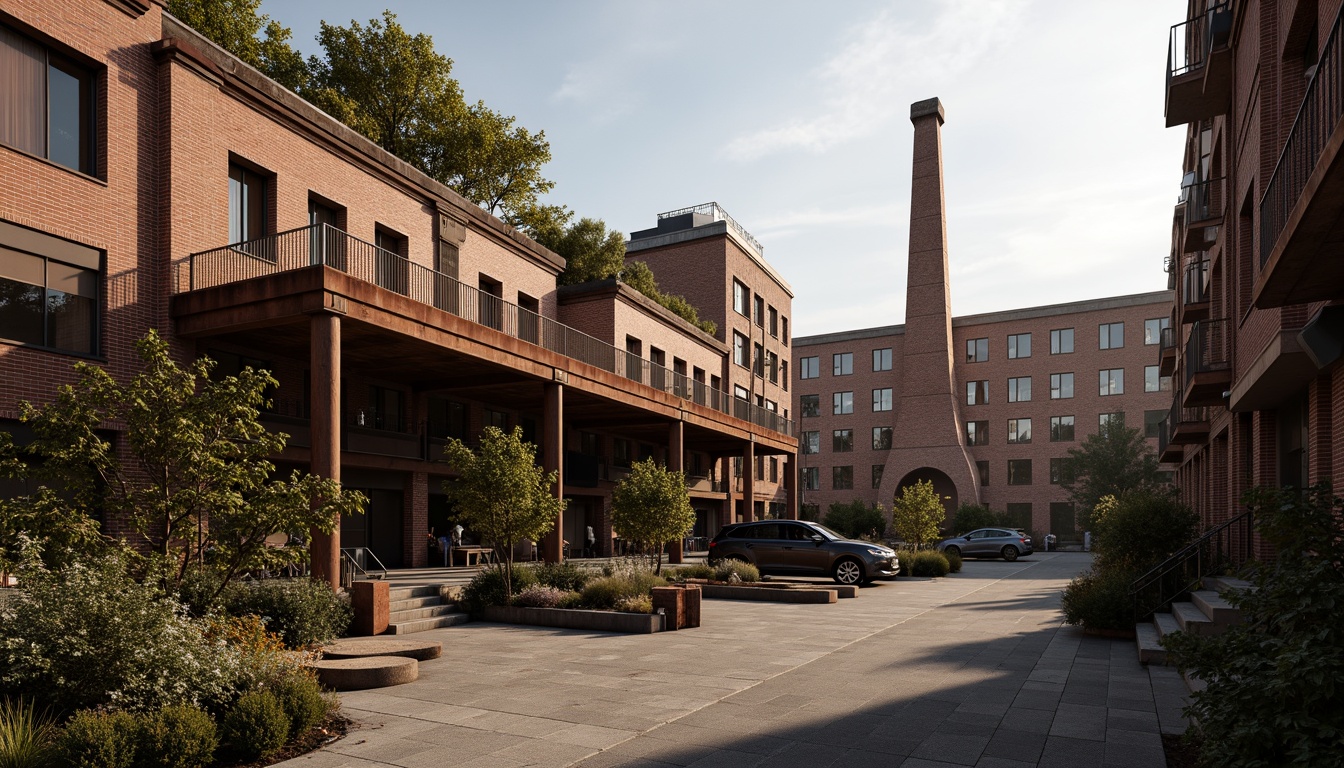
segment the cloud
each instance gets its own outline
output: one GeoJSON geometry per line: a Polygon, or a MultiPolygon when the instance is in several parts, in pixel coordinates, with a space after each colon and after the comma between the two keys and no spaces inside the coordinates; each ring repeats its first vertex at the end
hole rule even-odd
{"type": "Polygon", "coordinates": [[[729,140],[722,154],[737,161],[750,161],[788,150],[821,152],[844,142],[871,134],[906,113],[911,90],[924,90],[968,70],[992,56],[1000,46],[1014,37],[1026,0],[941,0],[932,19],[913,20],[899,17],[891,7],[849,30],[850,41],[815,72],[817,91],[828,95],[818,103],[799,104],[808,116],[788,119],[781,125],[749,132],[729,140]]]}
{"type": "Polygon", "coordinates": [[[903,226],[908,214],[908,206],[903,202],[892,202],[861,206],[850,206],[834,209],[826,209],[815,207],[765,216],[754,220],[752,230],[758,237],[780,239],[806,230],[839,226],[856,227],[875,227],[890,228],[894,226],[903,226]]]}

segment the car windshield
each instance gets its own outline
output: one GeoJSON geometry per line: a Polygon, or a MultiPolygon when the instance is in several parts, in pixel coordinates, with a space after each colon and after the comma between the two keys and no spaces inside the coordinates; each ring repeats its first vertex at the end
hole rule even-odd
{"type": "Polygon", "coordinates": [[[818,523],[808,523],[808,527],[825,535],[828,539],[835,540],[845,540],[848,538],[839,533],[832,530],[818,523]]]}

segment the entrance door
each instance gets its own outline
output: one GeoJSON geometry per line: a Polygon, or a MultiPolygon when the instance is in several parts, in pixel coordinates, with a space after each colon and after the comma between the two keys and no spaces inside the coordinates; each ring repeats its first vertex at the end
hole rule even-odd
{"type": "Polygon", "coordinates": [[[1079,540],[1076,530],[1076,516],[1074,504],[1069,502],[1052,502],[1050,506],[1051,527],[1048,533],[1053,533],[1059,542],[1071,542],[1079,540]]]}
{"type": "Polygon", "coordinates": [[[344,516],[341,521],[341,548],[367,547],[386,568],[399,568],[404,566],[403,535],[403,491],[355,488],[369,499],[363,515],[344,516]]]}

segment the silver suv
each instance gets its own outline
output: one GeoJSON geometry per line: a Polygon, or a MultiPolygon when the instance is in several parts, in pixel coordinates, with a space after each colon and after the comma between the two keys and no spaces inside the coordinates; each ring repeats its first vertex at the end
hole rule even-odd
{"type": "Polygon", "coordinates": [[[708,558],[711,563],[723,560],[734,559],[753,564],[765,575],[829,575],[838,583],[848,585],[862,584],[877,578],[893,578],[899,574],[899,562],[895,551],[883,545],[848,539],[822,525],[805,521],[783,520],[769,520],[725,526],[710,543],[708,558]]]}
{"type": "Polygon", "coordinates": [[[961,536],[947,539],[936,545],[936,550],[972,557],[1001,557],[1007,561],[1013,561],[1022,556],[1031,555],[1034,551],[1031,537],[1025,533],[1001,528],[981,528],[961,536]]]}

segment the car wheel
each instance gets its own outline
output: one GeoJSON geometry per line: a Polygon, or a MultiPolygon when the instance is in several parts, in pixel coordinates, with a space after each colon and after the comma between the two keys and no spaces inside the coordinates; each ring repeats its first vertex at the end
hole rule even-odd
{"type": "Polygon", "coordinates": [[[838,583],[844,585],[858,585],[864,581],[864,570],[862,565],[858,560],[851,558],[844,558],[837,562],[833,571],[833,579],[838,583]]]}
{"type": "Polygon", "coordinates": [[[1011,562],[1017,560],[1019,555],[1018,551],[1013,545],[1006,545],[1002,551],[1002,555],[1005,561],[1011,562]]]}
{"type": "Polygon", "coordinates": [[[943,552],[955,556],[960,556],[961,552],[958,546],[950,545],[944,548],[943,552]]]}

